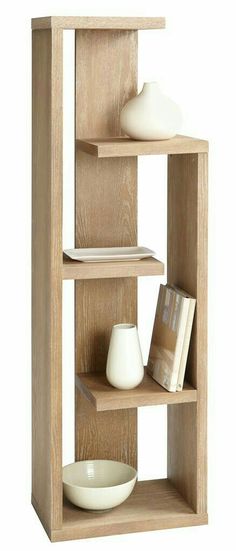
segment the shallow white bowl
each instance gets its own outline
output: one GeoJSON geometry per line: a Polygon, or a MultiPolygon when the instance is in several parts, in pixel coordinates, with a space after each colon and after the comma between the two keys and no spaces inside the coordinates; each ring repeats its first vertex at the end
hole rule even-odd
{"type": "Polygon", "coordinates": [[[134,487],[137,477],[137,471],[132,467],[124,463],[110,460],[89,460],[85,461],[79,461],[68,465],[63,468],[63,487],[65,496],[75,505],[82,508],[96,511],[110,509],[120,504],[128,498],[134,487]]]}

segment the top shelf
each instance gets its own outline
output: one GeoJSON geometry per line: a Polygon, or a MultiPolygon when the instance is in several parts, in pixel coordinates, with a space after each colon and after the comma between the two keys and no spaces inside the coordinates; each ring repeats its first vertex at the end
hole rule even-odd
{"type": "Polygon", "coordinates": [[[109,30],[113,29],[118,30],[140,30],[163,29],[165,28],[165,17],[96,17],[80,17],[68,16],[66,17],[62,16],[56,17],[52,17],[32,18],[32,30],[43,29],[49,29],[53,28],[62,29],[86,29],[109,30]]]}
{"type": "Polygon", "coordinates": [[[82,140],[77,140],[77,145],[78,149],[89,154],[99,158],[112,157],[121,157],[128,156],[149,155],[172,154],[200,153],[208,151],[208,142],[205,140],[184,136],[178,135],[171,139],[154,141],[139,141],[124,137],[106,138],[97,138],[82,140]]]}

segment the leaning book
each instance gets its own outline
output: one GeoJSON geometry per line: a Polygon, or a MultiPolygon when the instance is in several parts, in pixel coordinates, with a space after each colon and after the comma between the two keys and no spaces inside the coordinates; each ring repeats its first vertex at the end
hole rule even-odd
{"type": "Polygon", "coordinates": [[[153,330],[147,369],[148,373],[162,386],[167,390],[173,392],[182,390],[184,379],[191,334],[195,308],[196,300],[183,290],[175,286],[167,285],[160,285],[158,300],[153,330]]]}

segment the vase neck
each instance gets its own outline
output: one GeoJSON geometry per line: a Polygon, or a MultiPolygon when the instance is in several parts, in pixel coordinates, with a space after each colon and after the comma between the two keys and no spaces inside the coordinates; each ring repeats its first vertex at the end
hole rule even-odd
{"type": "Polygon", "coordinates": [[[143,86],[142,92],[149,95],[155,94],[160,90],[158,82],[145,82],[143,86]]]}

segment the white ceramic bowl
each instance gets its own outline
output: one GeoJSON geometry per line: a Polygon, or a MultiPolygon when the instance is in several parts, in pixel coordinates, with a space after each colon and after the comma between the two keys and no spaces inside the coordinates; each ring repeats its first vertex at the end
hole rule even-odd
{"type": "Polygon", "coordinates": [[[120,504],[128,498],[134,487],[137,477],[137,471],[132,467],[124,463],[110,460],[88,460],[86,461],[79,461],[68,465],[63,468],[63,487],[65,496],[75,505],[84,509],[92,510],[96,511],[110,509],[120,504]]]}

